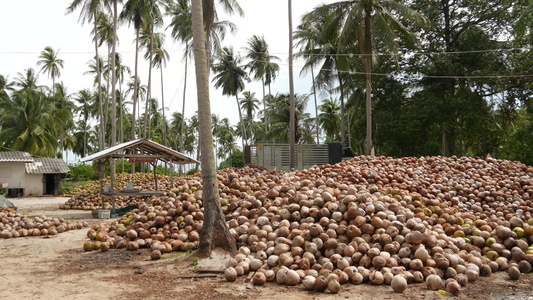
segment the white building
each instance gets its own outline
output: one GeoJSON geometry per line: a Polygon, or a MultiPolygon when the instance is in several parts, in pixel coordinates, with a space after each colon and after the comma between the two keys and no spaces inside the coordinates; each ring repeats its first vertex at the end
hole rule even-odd
{"type": "Polygon", "coordinates": [[[62,159],[50,158],[33,158],[29,153],[13,151],[14,152],[0,152],[0,184],[7,185],[8,197],[25,196],[57,195],[61,193],[61,186],[60,175],[71,172],[67,165],[62,159]]]}

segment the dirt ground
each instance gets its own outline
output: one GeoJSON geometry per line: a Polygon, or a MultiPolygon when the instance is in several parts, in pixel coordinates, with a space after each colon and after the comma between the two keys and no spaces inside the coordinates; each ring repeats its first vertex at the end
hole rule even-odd
{"type": "MultiPolygon", "coordinates": [[[[164,255],[160,261],[151,261],[147,249],[134,252],[124,250],[112,249],[107,252],[84,252],[82,248],[84,242],[88,240],[86,236],[87,229],[66,232],[50,238],[38,237],[31,237],[0,240],[0,299],[188,299],[305,299],[446,299],[454,296],[444,296],[427,289],[424,284],[411,284],[403,294],[394,293],[390,286],[376,286],[369,284],[358,285],[348,284],[343,286],[340,295],[304,291],[303,286],[289,287],[270,282],[263,286],[253,286],[246,277],[240,277],[235,283],[227,283],[221,274],[201,274],[215,277],[199,278],[189,278],[197,274],[193,266],[194,254],[173,253],[164,255]]],[[[520,280],[511,282],[505,272],[499,272],[489,277],[483,277],[463,288],[460,299],[520,299],[533,300],[533,275],[522,275],[520,280]]],[[[9,199],[18,207],[18,211],[29,216],[42,215],[72,219],[82,219],[92,222],[103,221],[93,219],[91,213],[86,211],[58,210],[58,204],[65,202],[69,198],[53,197],[31,198],[9,199]]]]}

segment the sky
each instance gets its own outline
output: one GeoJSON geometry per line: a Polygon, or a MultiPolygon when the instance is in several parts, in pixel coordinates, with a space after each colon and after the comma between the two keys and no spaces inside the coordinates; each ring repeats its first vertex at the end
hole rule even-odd
{"type": "MultiPolygon", "coordinates": [[[[28,68],[41,69],[37,65],[41,51],[48,46],[59,52],[59,58],[64,59],[64,67],[57,82],[62,81],[70,95],[84,88],[91,88],[94,80],[93,75],[83,75],[88,69],[88,63],[94,56],[94,45],[91,34],[92,24],[82,24],[79,19],[80,9],[69,15],[65,15],[66,9],[73,0],[0,0],[0,25],[2,29],[0,44],[0,74],[12,80],[16,78],[28,68]]],[[[222,45],[231,47],[244,58],[247,42],[253,35],[264,36],[271,54],[279,57],[280,72],[272,87],[272,94],[289,92],[288,59],[288,0],[259,1],[255,0],[237,0],[245,13],[245,17],[219,15],[219,19],[231,21],[237,25],[238,30],[235,35],[228,34],[222,45]]],[[[174,112],[181,112],[184,84],[184,76],[183,45],[172,40],[170,30],[166,30],[166,40],[165,47],[169,53],[170,59],[163,71],[164,95],[167,118],[174,112]]],[[[210,94],[211,104],[211,112],[218,115],[221,119],[227,117],[234,126],[238,121],[237,104],[235,98],[225,96],[211,84],[210,94]]],[[[116,51],[121,53],[123,63],[131,68],[133,76],[135,56],[135,33],[133,28],[124,23],[118,30],[119,42],[116,51]]],[[[299,23],[301,16],[310,11],[319,4],[335,2],[332,0],[293,0],[292,5],[294,30],[299,23]]],[[[190,65],[187,80],[185,117],[189,118],[197,109],[194,67],[190,65]]],[[[301,77],[299,75],[303,61],[294,61],[295,93],[302,94],[311,93],[311,76],[301,77]]],[[[155,68],[152,72],[152,96],[161,101],[161,86],[160,71],[155,68]]],[[[139,71],[142,84],[146,84],[148,80],[148,64],[139,54],[139,71]]],[[[251,82],[246,84],[245,91],[255,92],[258,99],[262,99],[262,88],[260,82],[251,82]]],[[[39,75],[39,84],[50,86],[52,81],[45,72],[39,75]]],[[[314,103],[310,99],[307,110],[314,116],[314,103]]],[[[99,49],[101,55],[107,55],[107,46],[99,49]]],[[[167,19],[165,27],[169,24],[167,19]]]]}

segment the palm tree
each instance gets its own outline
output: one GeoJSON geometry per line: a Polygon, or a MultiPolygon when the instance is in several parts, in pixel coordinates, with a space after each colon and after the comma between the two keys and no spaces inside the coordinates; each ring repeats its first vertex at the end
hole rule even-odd
{"type": "MultiPolygon", "coordinates": [[[[160,27],[163,23],[162,15],[158,5],[157,6],[156,0],[147,0],[146,5],[146,13],[142,28],[141,44],[146,47],[147,51],[145,55],[145,59],[147,59],[149,63],[148,78],[148,87],[147,94],[148,99],[152,98],[151,97],[151,75],[153,55],[154,45],[154,30],[156,27],[160,27]]],[[[147,124],[149,124],[150,114],[148,110],[148,104],[145,107],[145,115],[149,116],[145,118],[144,129],[144,133],[143,135],[146,139],[147,129],[147,124]]]]}
{"type": "Polygon", "coordinates": [[[216,88],[222,87],[222,94],[228,96],[235,96],[241,124],[241,131],[243,138],[242,142],[244,147],[245,141],[247,140],[241,111],[239,103],[238,95],[244,88],[244,80],[249,81],[249,78],[241,64],[241,59],[239,55],[235,55],[232,48],[224,47],[217,57],[218,61],[212,68],[215,75],[212,81],[214,82],[216,88]]]}
{"type": "Polygon", "coordinates": [[[55,53],[52,47],[47,46],[41,53],[39,57],[41,59],[37,63],[38,67],[42,65],[41,73],[47,73],[52,79],[52,94],[55,94],[55,78],[61,76],[61,68],[63,68],[64,61],[58,58],[58,54],[59,50],[55,53]]]}
{"type": "Polygon", "coordinates": [[[0,99],[9,99],[8,91],[13,91],[14,82],[13,82],[9,80],[9,76],[4,77],[4,76],[0,74],[0,99]]]}
{"type": "MultiPolygon", "coordinates": [[[[267,136],[271,140],[279,142],[290,142],[291,121],[290,114],[290,94],[278,94],[273,97],[270,110],[271,112],[270,117],[272,124],[267,136]]],[[[295,112],[294,119],[294,127],[295,143],[299,142],[301,136],[300,127],[300,122],[303,120],[309,119],[309,114],[305,112],[309,95],[295,95],[294,112],[295,112]]]]}
{"type": "Polygon", "coordinates": [[[340,109],[341,128],[340,135],[342,144],[345,145],[345,127],[344,90],[345,80],[344,72],[349,68],[349,61],[347,55],[338,55],[346,52],[345,48],[340,48],[339,37],[341,28],[338,23],[335,23],[335,13],[329,10],[316,10],[304,16],[295,37],[299,40],[300,50],[296,57],[307,59],[302,70],[309,70],[313,71],[313,67],[320,66],[320,70],[315,78],[313,76],[314,85],[327,90],[332,90],[336,78],[338,82],[340,94],[340,109]]]}
{"type": "MultiPolygon", "coordinates": [[[[315,44],[319,41],[321,32],[320,30],[316,28],[312,22],[303,22],[298,26],[294,35],[297,40],[296,45],[300,47],[300,52],[296,54],[297,57],[300,56],[310,59],[309,55],[304,56],[304,53],[313,52],[311,51],[318,46],[315,44]]],[[[319,121],[317,99],[316,84],[315,79],[314,70],[313,66],[309,66],[301,69],[300,76],[307,74],[306,73],[309,68],[311,72],[312,82],[312,87],[315,107],[316,129],[316,133],[317,145],[319,142],[319,121]]]]}
{"type": "Polygon", "coordinates": [[[340,113],[339,115],[340,107],[336,100],[325,99],[319,109],[321,112],[319,116],[321,126],[325,130],[326,134],[326,142],[333,142],[338,141],[338,138],[340,130],[340,113]]]}
{"type": "Polygon", "coordinates": [[[25,69],[25,73],[24,74],[20,73],[16,74],[19,76],[14,80],[14,85],[19,87],[24,90],[36,90],[41,88],[37,85],[38,77],[33,68],[27,68],[29,69],[25,69]]]}
{"type": "Polygon", "coordinates": [[[243,91],[243,96],[240,100],[240,106],[241,108],[246,114],[249,125],[250,136],[248,137],[252,138],[252,130],[251,125],[253,121],[254,113],[254,111],[258,109],[259,108],[258,106],[259,100],[255,97],[255,93],[253,93],[249,91],[243,91]]]}
{"type": "Polygon", "coordinates": [[[57,114],[55,106],[50,101],[42,92],[32,89],[23,89],[14,93],[11,101],[3,103],[8,106],[3,108],[11,113],[0,115],[0,140],[2,146],[14,150],[27,152],[35,156],[52,157],[57,149],[58,145],[54,124],[62,124],[61,114],[57,114]]]}
{"type": "Polygon", "coordinates": [[[234,138],[235,136],[235,130],[229,123],[229,118],[224,118],[220,120],[218,136],[220,146],[220,150],[217,156],[220,159],[229,159],[229,165],[231,168],[231,156],[233,152],[237,149],[237,145],[234,138]]]}
{"type": "MultiPolygon", "coordinates": [[[[254,79],[261,80],[262,84],[263,100],[263,107],[266,112],[265,78],[268,73],[266,72],[276,68],[279,70],[279,65],[273,62],[275,60],[281,60],[276,56],[270,55],[268,50],[268,46],[263,36],[260,38],[255,35],[248,40],[248,47],[244,48],[248,52],[246,56],[250,61],[246,66],[254,75],[254,79]]],[[[265,119],[265,134],[268,129],[267,123],[265,119]]]]}
{"type": "Polygon", "coordinates": [[[230,233],[225,221],[220,204],[215,166],[214,155],[212,145],[213,139],[211,129],[209,91],[208,63],[205,46],[202,11],[203,12],[201,0],[192,0],[192,17],[195,66],[197,78],[197,87],[200,128],[202,160],[202,180],[203,184],[205,215],[204,223],[200,238],[199,251],[200,255],[204,257],[209,257],[213,249],[220,248],[227,251],[230,255],[234,255],[236,251],[235,239],[230,233]]]}
{"type": "Polygon", "coordinates": [[[91,93],[89,89],[85,89],[79,91],[74,99],[76,101],[80,104],[77,109],[77,113],[78,111],[81,119],[78,124],[78,128],[82,129],[83,135],[83,150],[81,153],[82,158],[87,155],[87,132],[90,127],[89,124],[89,119],[91,115],[90,105],[91,105],[93,95],[91,93]]]}
{"type": "MultiPolygon", "coordinates": [[[[170,58],[168,52],[163,48],[164,40],[164,33],[154,35],[154,49],[153,66],[160,68],[161,84],[161,91],[162,111],[163,119],[166,120],[165,113],[164,90],[163,69],[166,65],[166,63],[170,58]]],[[[162,137],[163,145],[166,145],[166,125],[163,128],[163,135],[162,137]]]]}
{"type": "MultiPolygon", "coordinates": [[[[94,28],[93,32],[95,35],[94,41],[95,45],[95,59],[98,60],[99,59],[98,48],[98,39],[97,22],[98,15],[102,10],[102,0],[73,0],[67,9],[67,13],[71,13],[75,10],[81,5],[81,12],[79,17],[82,22],[82,24],[91,19],[93,20],[94,28]]],[[[99,109],[99,118],[100,124],[104,124],[103,115],[103,109],[101,83],[101,75],[98,63],[96,65],[97,70],[96,70],[98,85],[99,109]]],[[[100,134],[99,144],[101,150],[104,149],[104,140],[105,132],[101,129],[100,134]]]]}
{"type": "Polygon", "coordinates": [[[341,1],[315,8],[315,12],[321,14],[327,11],[334,12],[336,17],[334,22],[338,22],[342,29],[339,36],[339,47],[342,48],[346,45],[351,45],[353,40],[357,41],[362,59],[366,82],[366,116],[367,118],[366,147],[365,151],[368,156],[371,152],[372,146],[372,112],[371,101],[372,83],[371,72],[372,68],[373,46],[380,44],[380,50],[388,51],[395,56],[398,52],[398,45],[400,40],[408,46],[413,47],[415,43],[415,37],[406,27],[406,23],[417,23],[420,25],[425,25],[429,23],[425,17],[416,11],[393,0],[384,0],[380,1],[370,0],[350,0],[348,1],[341,1]]]}
{"type": "MultiPolygon", "coordinates": [[[[133,112],[132,117],[131,140],[135,139],[137,105],[139,97],[139,88],[138,63],[138,57],[140,37],[140,32],[144,24],[147,23],[150,16],[150,6],[148,3],[153,1],[151,0],[128,0],[124,5],[123,9],[120,14],[119,18],[123,21],[133,25],[135,30],[136,37],[135,38],[135,62],[134,79],[133,98],[133,112]]],[[[132,164],[131,172],[134,173],[134,165],[132,164]]]]}

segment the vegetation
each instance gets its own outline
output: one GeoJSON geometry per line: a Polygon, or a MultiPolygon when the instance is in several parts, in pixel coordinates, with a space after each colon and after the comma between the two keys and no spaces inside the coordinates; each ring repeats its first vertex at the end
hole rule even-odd
{"type": "MultiPolygon", "coordinates": [[[[226,34],[236,30],[234,23],[219,19],[218,9],[242,15],[242,10],[236,1],[203,1],[208,67],[211,82],[238,105],[239,121],[234,123],[215,114],[211,118],[216,160],[218,167],[236,166],[243,145],[261,142],[289,142],[292,124],[295,141],[301,143],[340,142],[361,154],[368,153],[393,157],[436,155],[453,156],[492,156],[533,164],[533,110],[532,97],[533,35],[531,13],[533,5],[526,1],[501,0],[489,6],[483,1],[392,0],[382,1],[341,1],[319,6],[295,22],[295,58],[303,60],[302,75],[310,73],[313,87],[308,94],[294,95],[294,120],[291,125],[290,96],[286,91],[271,90],[271,83],[277,80],[280,59],[269,52],[268,41],[259,34],[251,36],[243,52],[223,44],[226,34]],[[263,93],[253,93],[246,85],[251,80],[261,82],[263,93]],[[314,105],[307,102],[315,98],[314,105]]],[[[198,115],[185,115],[185,98],[180,112],[168,112],[164,96],[151,93],[152,78],[139,78],[138,59],[151,61],[150,68],[164,68],[172,53],[165,52],[161,28],[169,26],[173,39],[187,49],[183,60],[192,60],[192,34],[191,3],[187,0],[135,0],[123,1],[73,0],[67,9],[67,13],[79,13],[81,22],[87,22],[92,28],[90,39],[95,43],[95,55],[83,72],[94,77],[94,84],[78,91],[68,91],[61,81],[61,70],[70,62],[52,45],[45,47],[32,65],[22,66],[19,74],[0,74],[0,150],[18,150],[45,157],[65,157],[68,150],[82,157],[118,143],[145,136],[194,157],[200,157],[198,134],[198,115]],[[113,46],[119,38],[136,43],[136,61],[123,61],[119,53],[113,53],[113,46]],[[115,27],[132,25],[130,37],[114,36],[115,27]],[[52,79],[52,86],[41,86],[38,77],[43,74],[52,79]]],[[[117,172],[131,167],[117,161],[117,172]]]]}

